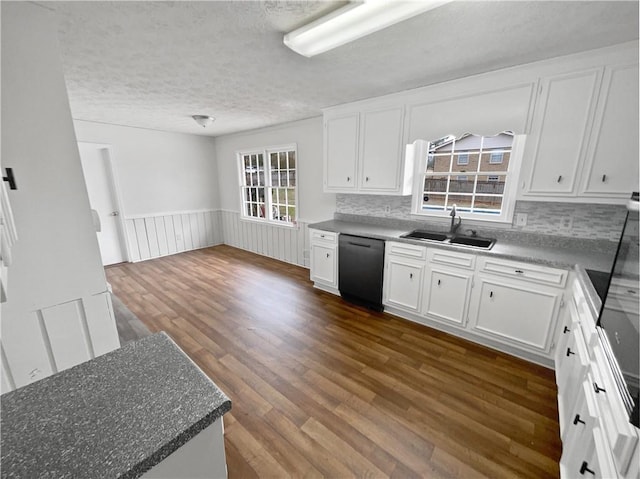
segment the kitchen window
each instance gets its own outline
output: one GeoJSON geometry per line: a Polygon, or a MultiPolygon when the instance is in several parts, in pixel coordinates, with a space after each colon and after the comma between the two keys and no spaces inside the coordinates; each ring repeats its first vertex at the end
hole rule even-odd
{"type": "Polygon", "coordinates": [[[238,152],[239,172],[241,185],[241,217],[246,219],[290,226],[294,226],[297,221],[297,153],[296,144],[279,147],[274,147],[238,152]]]}
{"type": "Polygon", "coordinates": [[[501,222],[511,222],[515,200],[515,185],[524,143],[524,137],[506,131],[493,136],[484,136],[467,134],[457,137],[450,135],[428,143],[418,165],[418,187],[413,199],[413,214],[448,217],[454,203],[458,212],[465,218],[501,222]]]}

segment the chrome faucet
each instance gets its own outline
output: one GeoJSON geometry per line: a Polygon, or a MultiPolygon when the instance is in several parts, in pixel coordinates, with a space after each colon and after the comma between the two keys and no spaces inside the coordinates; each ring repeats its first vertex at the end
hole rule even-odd
{"type": "Polygon", "coordinates": [[[450,233],[454,235],[461,225],[462,219],[462,218],[458,216],[458,222],[456,223],[455,221],[457,213],[456,208],[457,210],[457,205],[453,203],[452,208],[450,215],[451,217],[451,222],[450,233]]]}

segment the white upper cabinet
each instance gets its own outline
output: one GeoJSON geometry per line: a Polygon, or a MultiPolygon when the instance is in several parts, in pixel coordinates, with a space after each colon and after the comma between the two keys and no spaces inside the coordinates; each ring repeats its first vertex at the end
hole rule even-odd
{"type": "Polygon", "coordinates": [[[542,90],[537,102],[532,126],[529,156],[532,165],[527,184],[527,192],[531,194],[551,196],[571,195],[575,194],[579,167],[584,161],[588,136],[591,127],[601,75],[601,69],[593,69],[585,71],[543,78],[540,85],[542,90]]]}
{"type": "Polygon", "coordinates": [[[596,114],[596,120],[590,139],[590,146],[587,158],[587,165],[581,190],[583,195],[607,195],[628,198],[633,191],[638,191],[639,164],[638,135],[639,128],[638,91],[638,64],[632,64],[606,68],[596,114]]]}
{"type": "Polygon", "coordinates": [[[328,192],[353,192],[356,188],[356,177],[358,154],[358,135],[359,113],[331,118],[325,118],[324,125],[324,189],[328,192]]]}
{"type": "Polygon", "coordinates": [[[410,194],[413,170],[412,158],[406,161],[404,153],[404,105],[355,111],[336,111],[326,112],[324,118],[324,191],[331,192],[403,195],[410,194]]]}

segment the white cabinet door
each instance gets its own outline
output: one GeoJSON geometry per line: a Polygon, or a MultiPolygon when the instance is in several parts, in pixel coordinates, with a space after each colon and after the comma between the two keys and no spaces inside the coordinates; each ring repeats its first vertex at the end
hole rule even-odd
{"type": "Polygon", "coordinates": [[[337,247],[318,244],[311,244],[310,279],[315,282],[322,283],[328,286],[337,287],[337,247]]]}
{"type": "Polygon", "coordinates": [[[362,112],[361,117],[361,137],[359,186],[362,192],[395,191],[399,189],[401,167],[404,160],[402,140],[403,130],[403,121],[404,107],[398,107],[383,110],[362,112]]]}
{"type": "Polygon", "coordinates": [[[414,312],[418,312],[420,308],[420,301],[424,263],[410,260],[400,257],[388,256],[385,269],[385,304],[414,312]]]}
{"type": "Polygon", "coordinates": [[[357,171],[359,114],[355,113],[344,116],[332,118],[326,118],[324,122],[324,183],[326,191],[344,191],[348,192],[356,189],[357,185],[356,175],[357,171]]]}
{"type": "Polygon", "coordinates": [[[628,198],[632,191],[638,191],[639,164],[638,133],[639,129],[638,90],[639,81],[637,64],[606,68],[601,94],[592,135],[588,167],[583,185],[583,194],[596,196],[611,195],[628,198]]]}
{"type": "Polygon", "coordinates": [[[425,277],[424,307],[423,312],[430,319],[464,327],[466,319],[467,307],[472,284],[473,272],[459,271],[453,269],[437,268],[431,267],[425,277]]]}
{"type": "Polygon", "coordinates": [[[549,350],[551,334],[558,314],[561,293],[550,289],[537,286],[535,284],[515,281],[509,285],[503,278],[490,278],[479,275],[476,279],[474,310],[471,316],[471,326],[476,333],[513,345],[538,352],[545,352],[549,350]]]}
{"type": "Polygon", "coordinates": [[[528,151],[527,156],[532,163],[527,189],[529,194],[558,195],[574,195],[576,191],[576,181],[579,167],[583,163],[586,153],[587,136],[591,128],[597,93],[601,76],[601,70],[597,69],[546,78],[541,81],[542,93],[538,100],[531,133],[532,139],[530,143],[532,150],[528,151]]]}

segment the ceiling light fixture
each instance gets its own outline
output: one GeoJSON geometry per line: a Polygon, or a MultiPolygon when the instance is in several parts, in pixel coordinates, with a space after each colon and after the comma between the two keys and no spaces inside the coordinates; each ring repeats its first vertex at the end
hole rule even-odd
{"type": "Polygon", "coordinates": [[[365,0],[361,2],[345,6],[284,36],[284,44],[301,55],[309,57],[322,53],[360,38],[397,23],[445,4],[452,0],[365,0]]]}
{"type": "Polygon", "coordinates": [[[205,115],[193,115],[192,117],[198,125],[203,126],[201,127],[205,128],[209,125],[215,121],[215,118],[211,116],[205,115]]]}

